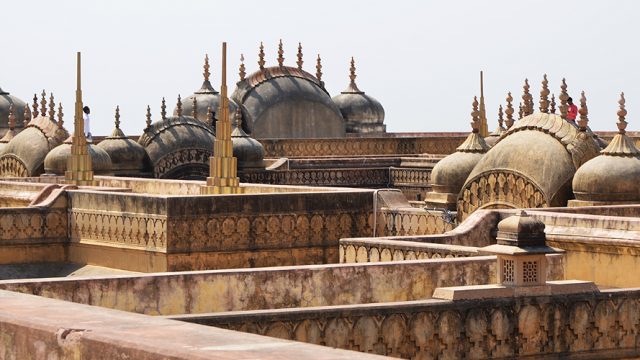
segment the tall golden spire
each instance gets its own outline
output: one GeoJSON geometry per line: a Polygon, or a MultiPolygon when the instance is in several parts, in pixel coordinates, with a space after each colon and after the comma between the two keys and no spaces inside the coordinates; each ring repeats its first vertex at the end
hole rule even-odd
{"type": "Polygon", "coordinates": [[[81,84],[81,53],[77,51],[77,84],[74,119],[74,131],[71,148],[71,154],[68,158],[67,163],[67,169],[65,173],[65,182],[69,184],[82,185],[98,185],[93,177],[92,164],[92,159],[88,152],[88,147],[84,130],[83,108],[81,84]]]}
{"type": "Polygon", "coordinates": [[[206,185],[201,187],[201,194],[235,194],[242,193],[242,189],[239,185],[239,179],[237,176],[237,160],[233,155],[233,147],[231,137],[231,124],[229,110],[229,100],[227,96],[226,71],[226,42],[222,42],[222,70],[221,74],[222,80],[220,95],[218,114],[218,119],[216,123],[216,134],[214,142],[213,156],[210,159],[210,177],[207,178],[206,185]]]}
{"type": "Polygon", "coordinates": [[[479,132],[480,136],[485,137],[489,136],[488,126],[487,122],[485,105],[483,87],[483,71],[480,71],[480,92],[479,113],[480,119],[479,132]]]}

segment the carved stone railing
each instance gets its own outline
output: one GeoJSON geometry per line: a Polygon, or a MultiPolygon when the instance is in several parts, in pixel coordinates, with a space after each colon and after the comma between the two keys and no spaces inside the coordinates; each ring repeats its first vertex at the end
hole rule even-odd
{"type": "Polygon", "coordinates": [[[411,260],[422,259],[449,258],[480,256],[476,247],[472,247],[442,244],[412,242],[408,241],[387,240],[381,239],[355,238],[357,239],[344,239],[340,240],[340,263],[358,263],[411,260]]]}
{"type": "Polygon", "coordinates": [[[426,187],[430,187],[429,180],[430,182],[431,168],[403,168],[391,167],[390,170],[390,178],[391,183],[395,186],[407,186],[426,187]]]}
{"type": "Polygon", "coordinates": [[[441,211],[437,211],[412,208],[402,208],[398,209],[382,208],[378,213],[377,236],[393,236],[422,235],[441,234],[454,229],[456,225],[452,222],[455,218],[455,213],[451,216],[441,211]]]}
{"type": "Polygon", "coordinates": [[[289,185],[322,186],[363,187],[377,188],[382,187],[388,187],[389,181],[389,168],[362,168],[358,169],[304,169],[252,172],[240,173],[241,182],[250,183],[289,185]]]}

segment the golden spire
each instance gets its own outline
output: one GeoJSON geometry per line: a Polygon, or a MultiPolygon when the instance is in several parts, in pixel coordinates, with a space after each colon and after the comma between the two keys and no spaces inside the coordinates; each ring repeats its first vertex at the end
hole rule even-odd
{"type": "Polygon", "coordinates": [[[559,96],[560,104],[559,108],[560,112],[561,118],[566,120],[568,108],[567,101],[569,97],[567,91],[567,85],[564,77],[562,80],[561,88],[561,92],[559,96]]]}
{"type": "Polygon", "coordinates": [[[480,71],[480,93],[479,114],[481,123],[480,124],[479,132],[482,137],[486,137],[489,136],[488,126],[487,122],[483,88],[483,71],[480,71]]]}
{"type": "Polygon", "coordinates": [[[23,118],[23,126],[26,127],[30,121],[31,120],[29,110],[29,105],[27,104],[26,103],[24,107],[23,118]]]}
{"type": "Polygon", "coordinates": [[[218,119],[216,123],[216,134],[214,142],[213,156],[210,159],[210,176],[207,178],[206,185],[201,187],[201,194],[235,194],[242,193],[242,189],[239,185],[239,179],[237,176],[237,159],[233,155],[233,146],[231,136],[231,124],[229,112],[229,100],[227,96],[226,71],[226,42],[222,42],[222,81],[219,100],[218,119]]]}
{"type": "Polygon", "coordinates": [[[620,95],[620,99],[618,102],[619,106],[619,110],[617,113],[618,119],[617,126],[619,130],[619,134],[625,135],[626,131],[627,123],[625,119],[627,112],[625,108],[625,105],[626,101],[624,96],[624,92],[623,91],[620,95]]]}
{"type": "Polygon", "coordinates": [[[318,81],[318,83],[322,86],[323,84],[321,79],[322,77],[322,70],[321,57],[319,53],[317,57],[316,70],[316,77],[318,81]]]}
{"type": "Polygon", "coordinates": [[[10,103],[9,109],[8,122],[9,129],[12,130],[15,128],[15,120],[16,118],[14,112],[15,108],[13,103],[10,103]]]}
{"type": "Polygon", "coordinates": [[[203,74],[204,78],[205,81],[209,81],[210,73],[209,69],[210,69],[208,54],[205,54],[204,67],[203,65],[204,70],[203,74]]]}
{"type": "Polygon", "coordinates": [[[302,46],[300,42],[299,43],[297,55],[297,61],[298,69],[302,70],[303,60],[302,46]]]}
{"type": "Polygon", "coordinates": [[[117,105],[115,111],[115,128],[118,129],[120,128],[120,114],[119,105],[117,105]]]}
{"type": "Polygon", "coordinates": [[[193,98],[192,105],[193,109],[192,110],[192,116],[193,118],[197,118],[197,100],[195,96],[193,98]]]}
{"type": "Polygon", "coordinates": [[[551,114],[555,114],[556,112],[556,108],[555,95],[553,94],[551,94],[550,108],[550,112],[551,114]]]}
{"type": "Polygon", "coordinates": [[[38,101],[37,94],[34,93],[33,101],[33,105],[32,106],[33,110],[32,115],[33,113],[33,118],[35,118],[39,115],[38,106],[38,101]]]}
{"type": "Polygon", "coordinates": [[[55,106],[54,97],[53,93],[50,94],[49,107],[49,117],[50,121],[55,122],[55,106]]]}
{"type": "Polygon", "coordinates": [[[94,181],[92,167],[92,160],[89,152],[84,130],[83,109],[81,82],[81,53],[77,51],[77,83],[75,107],[74,118],[74,130],[71,148],[71,154],[67,159],[67,169],[65,173],[65,182],[69,184],[82,185],[97,185],[98,183],[94,181]]]}
{"type": "Polygon", "coordinates": [[[161,118],[163,121],[166,120],[166,113],[167,115],[166,108],[166,102],[164,97],[162,98],[161,107],[161,118]]]}
{"type": "Polygon", "coordinates": [[[40,104],[41,106],[41,110],[40,112],[42,116],[46,116],[46,93],[44,89],[43,90],[41,96],[41,100],[40,104]]]}
{"type": "Polygon", "coordinates": [[[473,111],[471,112],[472,120],[471,122],[472,132],[465,140],[456,150],[459,152],[463,152],[482,153],[486,152],[489,148],[480,132],[481,120],[481,113],[478,106],[479,105],[477,97],[474,96],[474,100],[472,104],[473,111]]]}
{"type": "Polygon", "coordinates": [[[507,103],[505,112],[506,116],[506,122],[505,120],[506,129],[508,129],[512,127],[514,123],[513,117],[514,111],[513,105],[512,104],[513,98],[511,94],[511,92],[509,92],[506,98],[507,103]]]}
{"type": "Polygon", "coordinates": [[[625,108],[625,102],[624,93],[620,93],[620,100],[618,101],[619,107],[617,114],[618,118],[617,125],[619,132],[615,135],[606,148],[601,151],[601,154],[612,156],[629,156],[640,157],[640,150],[636,147],[633,139],[629,138],[626,134],[627,123],[625,119],[627,112],[625,108]]]}
{"type": "Polygon", "coordinates": [[[260,70],[264,70],[265,60],[265,56],[263,42],[260,43],[259,52],[259,58],[258,62],[259,68],[260,70]]]}
{"type": "Polygon", "coordinates": [[[64,122],[63,119],[64,114],[63,113],[63,108],[61,103],[60,101],[58,108],[58,120],[57,124],[58,128],[62,129],[63,127],[64,122]]]}
{"type": "Polygon", "coordinates": [[[544,74],[542,82],[542,88],[540,94],[540,111],[543,113],[549,113],[549,103],[548,96],[550,92],[548,88],[548,83],[547,76],[548,75],[544,74]]]}
{"type": "Polygon", "coordinates": [[[584,91],[581,92],[581,93],[579,114],[580,114],[580,118],[577,123],[578,123],[579,129],[581,131],[586,131],[588,123],[588,112],[586,96],[584,91]]]}
{"type": "Polygon", "coordinates": [[[176,108],[176,113],[178,117],[181,117],[182,115],[182,103],[180,93],[178,96],[176,108]]]}
{"type": "Polygon", "coordinates": [[[278,55],[277,60],[278,64],[280,67],[284,66],[284,58],[283,53],[284,55],[282,40],[280,39],[278,47],[278,55]]]}
{"type": "Polygon", "coordinates": [[[146,116],[146,126],[148,129],[151,125],[152,121],[151,116],[152,118],[151,112],[149,104],[147,107],[146,116]]]}
{"type": "Polygon", "coordinates": [[[245,69],[244,60],[245,60],[243,54],[241,54],[240,60],[240,64],[239,71],[240,81],[242,81],[245,79],[246,73],[245,69]]]}

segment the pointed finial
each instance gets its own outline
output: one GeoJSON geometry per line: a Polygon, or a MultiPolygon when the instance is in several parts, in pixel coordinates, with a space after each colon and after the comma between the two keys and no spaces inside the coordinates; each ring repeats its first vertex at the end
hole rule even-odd
{"type": "Polygon", "coordinates": [[[302,46],[300,42],[299,43],[297,57],[297,61],[298,69],[302,70],[303,60],[302,46]]]}
{"type": "Polygon", "coordinates": [[[41,116],[46,116],[46,93],[44,89],[43,90],[41,96],[41,100],[40,104],[41,106],[40,113],[43,115],[41,116]]]}
{"type": "Polygon", "coordinates": [[[548,83],[547,76],[545,73],[543,76],[542,84],[542,88],[540,94],[540,111],[543,113],[548,113],[549,111],[549,103],[548,96],[550,92],[548,88],[548,83]]]}
{"type": "Polygon", "coordinates": [[[147,107],[146,116],[146,126],[147,128],[150,127],[152,122],[151,117],[151,112],[149,104],[147,107]]]}
{"type": "Polygon", "coordinates": [[[182,103],[180,93],[178,96],[176,110],[177,116],[180,117],[182,116],[182,103]]]}
{"type": "Polygon", "coordinates": [[[244,58],[243,54],[241,54],[240,61],[239,71],[240,81],[243,81],[245,78],[246,74],[244,62],[244,58]]]}
{"type": "Polygon", "coordinates": [[[561,92],[559,96],[560,104],[559,108],[561,117],[566,120],[568,108],[567,101],[569,97],[567,91],[567,85],[564,77],[562,80],[561,88],[561,92]]]}
{"type": "Polygon", "coordinates": [[[213,113],[211,107],[212,106],[208,106],[207,111],[207,123],[212,126],[213,126],[214,119],[213,118],[213,113]]]}
{"type": "Polygon", "coordinates": [[[503,108],[501,104],[499,106],[498,113],[498,117],[499,129],[503,129],[504,120],[503,117],[503,108]]]}
{"type": "Polygon", "coordinates": [[[556,108],[555,95],[553,94],[551,94],[550,108],[550,112],[551,114],[555,114],[556,112],[556,108]]]}
{"type": "Polygon", "coordinates": [[[63,119],[64,114],[63,113],[63,108],[61,103],[60,101],[58,108],[58,123],[57,121],[58,128],[62,129],[63,127],[64,122],[63,119]]]}
{"type": "Polygon", "coordinates": [[[319,83],[322,84],[322,79],[321,81],[322,75],[322,70],[321,57],[319,53],[317,57],[316,72],[316,77],[319,83]]]}
{"type": "Polygon", "coordinates": [[[195,96],[194,95],[192,102],[192,108],[193,106],[192,112],[192,116],[193,118],[197,118],[197,100],[195,96]]]}
{"type": "Polygon", "coordinates": [[[32,106],[33,110],[32,113],[34,118],[38,116],[39,115],[38,106],[38,101],[37,94],[34,93],[33,101],[33,105],[32,106]]]}
{"type": "Polygon", "coordinates": [[[474,100],[472,104],[473,111],[471,112],[472,118],[471,124],[473,132],[473,133],[477,133],[479,132],[480,122],[480,112],[478,108],[479,103],[476,96],[474,96],[474,100]]]}
{"type": "Polygon", "coordinates": [[[529,115],[533,112],[532,97],[529,92],[530,86],[528,83],[528,79],[525,79],[525,82],[523,86],[522,104],[522,114],[521,118],[529,115]],[[531,108],[530,110],[530,106],[531,104],[531,108]]]}
{"type": "Polygon", "coordinates": [[[115,128],[118,129],[119,129],[120,123],[120,113],[119,106],[118,104],[115,110],[115,128]]]}
{"type": "Polygon", "coordinates": [[[210,73],[209,69],[210,69],[208,54],[205,54],[204,66],[204,70],[203,74],[204,78],[205,81],[209,81],[210,73]]]}
{"type": "Polygon", "coordinates": [[[15,108],[13,103],[11,103],[9,107],[8,125],[10,130],[13,130],[15,127],[15,120],[16,118],[14,112],[15,108]]]}
{"type": "Polygon", "coordinates": [[[505,124],[507,129],[511,128],[513,126],[514,122],[513,118],[514,110],[512,103],[513,99],[513,98],[510,91],[505,99],[507,103],[505,112],[506,116],[506,120],[505,124]]]}
{"type": "Polygon", "coordinates": [[[282,40],[280,39],[278,47],[278,55],[277,60],[278,64],[280,67],[284,66],[284,58],[283,53],[284,55],[282,40]]]}
{"type": "Polygon", "coordinates": [[[580,131],[586,131],[588,123],[588,114],[587,101],[584,90],[581,92],[580,105],[579,113],[580,115],[580,119],[578,120],[578,124],[580,131]]]}
{"type": "Polygon", "coordinates": [[[26,127],[30,121],[31,119],[29,111],[29,107],[28,104],[25,104],[24,108],[23,117],[23,123],[24,127],[26,127]]]}
{"type": "Polygon", "coordinates": [[[353,57],[351,57],[350,68],[350,76],[349,76],[351,83],[355,85],[356,73],[356,71],[355,62],[353,57]]]}
{"type": "Polygon", "coordinates": [[[259,58],[258,62],[259,68],[260,70],[264,70],[265,60],[265,56],[263,42],[260,43],[259,52],[259,58]]]}
{"type": "Polygon", "coordinates": [[[163,121],[166,120],[166,102],[164,97],[162,98],[161,111],[161,118],[163,121]]]}
{"type": "Polygon", "coordinates": [[[624,92],[623,91],[620,95],[620,99],[618,102],[619,106],[619,110],[617,113],[618,119],[617,126],[619,130],[619,134],[625,134],[626,132],[627,123],[625,119],[627,112],[625,108],[625,103],[626,101],[624,96],[624,92]]]}
{"type": "Polygon", "coordinates": [[[519,110],[518,114],[520,120],[521,119],[524,117],[524,108],[522,102],[520,102],[519,105],[519,110]]]}
{"type": "Polygon", "coordinates": [[[235,127],[239,129],[241,128],[242,122],[242,113],[240,108],[239,105],[236,109],[234,120],[235,120],[235,127]]]}
{"type": "Polygon", "coordinates": [[[49,117],[50,121],[54,122],[55,120],[55,106],[54,97],[53,93],[50,94],[49,109],[49,117]]]}

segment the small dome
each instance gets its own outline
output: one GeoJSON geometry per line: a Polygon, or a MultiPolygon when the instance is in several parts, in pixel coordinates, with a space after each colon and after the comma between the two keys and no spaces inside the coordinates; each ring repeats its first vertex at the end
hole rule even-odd
{"type": "MultiPolygon", "coordinates": [[[[72,136],[70,136],[64,143],[54,148],[47,154],[44,160],[44,169],[46,173],[60,175],[64,175],[67,168],[67,161],[71,153],[72,136]]],[[[108,153],[96,145],[89,143],[88,146],[88,151],[91,157],[92,165],[92,170],[95,175],[112,175],[112,163],[108,153]]]]}
{"type": "Polygon", "coordinates": [[[115,175],[138,175],[144,171],[146,153],[143,147],[135,141],[126,137],[119,127],[119,106],[116,110],[116,124],[112,133],[96,146],[105,151],[110,157],[112,165],[112,170],[115,175]]]}
{"type": "Polygon", "coordinates": [[[14,109],[14,114],[16,118],[15,128],[20,129],[24,128],[24,115],[26,110],[28,118],[31,118],[31,112],[28,105],[23,101],[0,88],[0,138],[9,130],[8,120],[9,122],[9,108],[13,103],[14,109]]]}
{"type": "Polygon", "coordinates": [[[385,116],[384,108],[380,102],[359,89],[354,81],[356,77],[354,61],[352,57],[351,66],[350,83],[346,89],[332,99],[339,109],[346,123],[346,131],[349,133],[382,133],[386,131],[386,125],[383,124],[385,116]]]}
{"type": "Polygon", "coordinates": [[[257,168],[264,169],[264,156],[265,152],[262,144],[245,133],[242,127],[241,111],[238,109],[235,115],[235,126],[231,135],[233,146],[233,156],[237,158],[238,164],[238,168],[242,170],[250,168],[257,168]]]}

